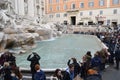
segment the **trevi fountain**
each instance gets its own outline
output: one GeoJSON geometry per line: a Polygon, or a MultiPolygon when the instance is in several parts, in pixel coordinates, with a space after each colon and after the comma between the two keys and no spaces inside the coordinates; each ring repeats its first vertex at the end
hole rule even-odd
{"type": "MultiPolygon", "coordinates": [[[[44,22],[44,24],[38,23],[37,24],[36,20],[28,17],[22,16],[17,15],[14,11],[14,7],[13,9],[12,6],[9,6],[11,9],[11,11],[10,12],[8,6],[7,2],[5,4],[1,3],[0,4],[0,46],[0,51],[2,55],[4,51],[9,51],[13,52],[16,57],[16,59],[17,65],[23,68],[29,67],[29,63],[26,59],[28,55],[32,53],[33,51],[38,53],[41,57],[40,63],[42,68],[47,69],[64,68],[68,66],[66,64],[68,59],[72,57],[75,57],[80,61],[82,57],[87,51],[91,51],[93,55],[97,50],[99,50],[103,48],[103,46],[99,40],[96,36],[88,35],[74,34],[70,34],[73,33],[73,28],[72,26],[68,26],[58,23],[50,23],[44,22]]],[[[92,29],[93,31],[96,29],[92,29]]]]}

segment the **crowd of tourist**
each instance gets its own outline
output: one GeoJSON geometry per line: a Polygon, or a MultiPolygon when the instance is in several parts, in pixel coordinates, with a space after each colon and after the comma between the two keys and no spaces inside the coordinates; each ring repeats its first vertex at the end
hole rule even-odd
{"type": "Polygon", "coordinates": [[[5,52],[5,53],[0,56],[0,80],[22,80],[22,74],[19,69],[19,68],[16,64],[16,57],[12,55],[14,54],[8,51],[5,52]]]}
{"type": "MultiPolygon", "coordinates": [[[[98,38],[100,38],[100,39],[108,47],[108,50],[110,54],[110,56],[109,56],[109,61],[111,64],[114,64],[114,59],[117,61],[116,64],[118,64],[118,61],[120,61],[118,59],[120,57],[120,54],[117,54],[118,51],[120,53],[119,51],[119,48],[120,48],[120,30],[116,30],[115,32],[109,33],[107,31],[106,33],[97,33],[98,38]],[[115,54],[116,53],[116,54],[115,54]]],[[[116,69],[118,69],[118,67],[116,66],[116,69]]]]}
{"type": "MultiPolygon", "coordinates": [[[[98,80],[102,80],[101,70],[102,72],[105,68],[105,65],[107,61],[108,57],[108,54],[106,49],[101,49],[103,50],[97,51],[94,55],[94,56],[93,58],[90,51],[89,51],[84,55],[81,63],[78,63],[76,59],[77,58],[72,58],[68,60],[68,67],[63,73],[63,75],[60,74],[61,70],[60,72],[60,69],[56,69],[55,74],[57,75],[53,75],[59,79],[57,80],[83,80],[81,79],[86,80],[94,80],[93,78],[97,77],[98,78],[100,78],[98,80]],[[90,79],[88,78],[93,77],[92,79],[90,79]]],[[[96,80],[98,79],[94,79],[96,80]]]]}
{"type": "Polygon", "coordinates": [[[69,61],[68,59],[68,68],[62,73],[63,72],[59,69],[56,69],[55,74],[54,76],[57,77],[58,80],[102,80],[102,76],[101,72],[105,70],[105,65],[108,64],[115,66],[115,69],[119,70],[120,54],[120,31],[118,30],[114,31],[116,32],[100,32],[90,33],[88,34],[95,35],[109,48],[107,49],[108,48],[101,49],[103,50],[98,51],[93,55],[95,56],[92,56],[90,51],[89,51],[83,56],[82,63],[78,63],[76,59],[75,58],[71,58],[69,61]],[[70,61],[72,60],[73,63],[70,64],[70,61]]]}
{"type": "MultiPolygon", "coordinates": [[[[120,31],[117,31],[113,33],[106,33],[108,32],[102,33],[94,33],[108,48],[109,49],[104,48],[99,51],[96,51],[96,52],[93,57],[91,54],[91,51],[89,51],[83,56],[82,61],[83,62],[79,62],[75,59],[77,58],[70,58],[67,63],[68,67],[66,70],[57,69],[55,70],[55,74],[53,76],[57,78],[59,80],[82,80],[80,79],[87,80],[102,80],[102,76],[101,72],[105,70],[105,67],[106,63],[115,64],[115,67],[118,71],[119,68],[120,56],[120,31]],[[115,63],[114,62],[115,60],[115,63]]],[[[23,77],[21,72],[20,72],[19,68],[16,64],[16,58],[12,53],[7,51],[8,52],[6,52],[0,56],[0,80],[22,80],[23,77]]],[[[43,70],[41,70],[39,61],[41,57],[35,52],[32,52],[27,58],[27,60],[31,62],[30,67],[31,68],[32,80],[46,80],[46,76],[43,70]]]]}

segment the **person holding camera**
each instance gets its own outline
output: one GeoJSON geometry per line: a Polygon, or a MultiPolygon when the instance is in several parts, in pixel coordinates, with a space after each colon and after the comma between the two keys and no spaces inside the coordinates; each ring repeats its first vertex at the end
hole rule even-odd
{"type": "Polygon", "coordinates": [[[27,58],[27,60],[31,62],[30,65],[32,76],[32,80],[34,80],[34,74],[36,73],[35,66],[36,64],[40,64],[39,61],[41,58],[36,52],[32,52],[32,54],[30,54],[27,58]]]}
{"type": "Polygon", "coordinates": [[[71,58],[70,60],[69,58],[67,65],[70,66],[68,65],[73,64],[74,66],[74,79],[80,72],[80,66],[76,59],[77,58],[71,58]]]}

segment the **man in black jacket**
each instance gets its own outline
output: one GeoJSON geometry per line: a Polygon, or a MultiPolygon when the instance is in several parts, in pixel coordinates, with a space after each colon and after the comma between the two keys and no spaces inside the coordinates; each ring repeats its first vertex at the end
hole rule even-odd
{"type": "Polygon", "coordinates": [[[39,61],[41,57],[36,52],[34,52],[28,56],[27,58],[28,61],[31,61],[30,68],[31,68],[31,73],[32,73],[32,80],[34,80],[34,75],[36,73],[35,66],[36,64],[39,64],[39,61]],[[33,55],[33,56],[32,55],[33,55]],[[32,57],[31,57],[32,56],[32,57]]]}

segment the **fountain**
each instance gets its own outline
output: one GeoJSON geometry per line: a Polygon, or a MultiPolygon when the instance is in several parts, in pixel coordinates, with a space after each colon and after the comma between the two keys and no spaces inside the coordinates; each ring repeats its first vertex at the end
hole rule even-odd
{"type": "Polygon", "coordinates": [[[16,56],[17,60],[17,65],[21,67],[21,68],[25,68],[27,66],[28,70],[29,68],[29,64],[30,64],[26,59],[29,54],[33,52],[37,52],[41,57],[40,63],[43,70],[44,69],[48,69],[53,70],[57,68],[60,68],[65,69],[67,66],[67,62],[69,58],[73,57],[77,58],[78,61],[81,61],[82,57],[87,51],[91,51],[91,52],[93,56],[95,52],[100,50],[105,47],[101,44],[101,43],[96,36],[90,35],[73,34],[65,34],[60,37],[50,41],[44,41],[36,42],[37,46],[38,47],[34,48],[25,54],[18,55],[16,56]]]}
{"type": "MultiPolygon", "coordinates": [[[[32,47],[30,46],[34,45],[35,41],[38,40],[38,41],[50,39],[54,37],[61,36],[62,32],[62,30],[60,30],[58,31],[59,26],[60,24],[51,23],[43,24],[38,23],[34,22],[35,20],[31,18],[22,16],[20,16],[14,12],[14,8],[12,6],[10,1],[9,0],[7,1],[2,0],[0,3],[0,29],[1,31],[0,44],[1,42],[0,47],[0,52],[4,51],[4,49],[19,47],[22,49],[26,49],[26,47],[32,47]]],[[[61,26],[62,29],[65,26],[61,26]]]]}
{"type": "MultiPolygon", "coordinates": [[[[83,55],[88,51],[92,51],[93,55],[95,52],[95,51],[100,50],[103,46],[101,45],[101,41],[100,43],[95,36],[76,35],[70,34],[65,35],[61,36],[63,32],[64,33],[73,33],[73,28],[72,26],[68,27],[60,24],[61,23],[55,23],[39,24],[34,22],[35,20],[31,18],[27,18],[23,16],[20,16],[16,14],[13,12],[14,14],[12,14],[8,11],[10,11],[10,6],[9,4],[9,8],[1,9],[0,12],[0,31],[1,29],[0,36],[0,52],[2,52],[6,49],[13,49],[14,53],[21,53],[21,50],[27,54],[24,54],[16,55],[17,65],[21,67],[26,67],[30,66],[26,59],[30,52],[34,51],[38,53],[39,53],[42,58],[40,62],[43,69],[44,68],[46,69],[51,68],[49,69],[56,68],[65,68],[67,60],[72,57],[76,57],[79,61],[83,55]],[[40,41],[41,42],[36,42],[36,41],[40,41]],[[96,47],[91,47],[91,46],[95,46],[96,47]],[[53,40],[47,40],[50,39],[51,39],[53,40]],[[52,39],[54,37],[55,39],[52,39]],[[62,37],[57,37],[60,36],[62,37]],[[57,60],[60,59],[62,60],[57,60]],[[36,46],[37,44],[37,48],[36,46]],[[26,64],[27,62],[28,64],[26,64]]],[[[12,10],[13,11],[14,11],[14,9],[13,7],[12,10]]]]}

